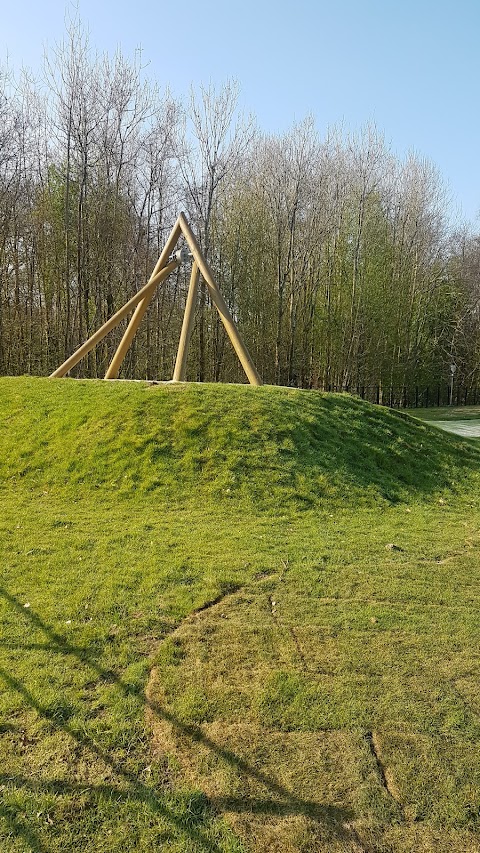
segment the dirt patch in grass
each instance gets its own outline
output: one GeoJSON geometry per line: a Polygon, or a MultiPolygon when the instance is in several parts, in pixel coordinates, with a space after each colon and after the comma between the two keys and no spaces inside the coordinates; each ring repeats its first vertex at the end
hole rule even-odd
{"type": "Polygon", "coordinates": [[[376,762],[380,778],[385,788],[393,799],[401,805],[400,794],[393,775],[391,768],[385,765],[383,754],[381,737],[377,731],[367,732],[367,742],[368,742],[376,762]]]}

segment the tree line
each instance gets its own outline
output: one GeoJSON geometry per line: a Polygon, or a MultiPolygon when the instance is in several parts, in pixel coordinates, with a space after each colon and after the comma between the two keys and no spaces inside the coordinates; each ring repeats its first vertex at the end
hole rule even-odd
{"type": "MultiPolygon", "coordinates": [[[[0,70],[0,374],[49,374],[146,282],[180,210],[186,213],[264,382],[324,388],[400,387],[448,382],[451,363],[457,364],[456,381],[473,388],[479,383],[480,236],[467,227],[451,230],[445,186],[433,165],[419,156],[396,157],[373,126],[354,136],[340,129],[321,136],[310,118],[283,134],[267,134],[239,111],[236,84],[194,89],[188,102],[179,101],[146,77],[140,56],[96,55],[77,24],[48,56],[40,79],[0,70]]],[[[158,290],[122,368],[122,376],[132,378],[171,378],[188,287],[189,270],[181,267],[158,290]]],[[[203,285],[200,290],[188,369],[191,380],[244,381],[244,376],[203,285]]],[[[123,325],[110,335],[71,372],[75,376],[102,377],[124,330],[123,325]]]]}

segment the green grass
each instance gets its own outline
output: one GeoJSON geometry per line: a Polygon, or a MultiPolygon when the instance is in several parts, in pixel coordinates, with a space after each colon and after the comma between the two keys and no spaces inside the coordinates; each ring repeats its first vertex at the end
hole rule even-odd
{"type": "Polygon", "coordinates": [[[0,461],[0,479],[9,485],[44,490],[62,490],[76,497],[98,493],[114,500],[137,500],[142,495],[154,500],[184,504],[199,494],[202,500],[268,510],[282,506],[291,509],[315,507],[322,503],[372,506],[441,493],[443,489],[465,489],[464,480],[478,477],[478,450],[460,442],[454,443],[401,413],[370,405],[354,397],[273,387],[258,389],[242,386],[184,385],[151,386],[147,384],[65,381],[0,379],[0,391],[4,416],[0,434],[3,452],[0,461]]]}
{"type": "Polygon", "coordinates": [[[415,408],[407,410],[411,415],[425,421],[446,420],[475,420],[480,418],[480,406],[453,406],[449,407],[443,407],[415,408]]]}
{"type": "Polygon", "coordinates": [[[0,611],[0,849],[6,853],[58,853],[80,846],[86,851],[145,851],[227,853],[245,851],[390,851],[480,851],[479,678],[480,533],[478,445],[440,432],[402,415],[351,398],[283,389],[224,386],[150,386],[142,384],[36,380],[0,379],[0,611]]]}

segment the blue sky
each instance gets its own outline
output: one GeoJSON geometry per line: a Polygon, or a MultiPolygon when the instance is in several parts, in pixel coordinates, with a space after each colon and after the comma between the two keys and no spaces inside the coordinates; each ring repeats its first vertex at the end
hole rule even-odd
{"type": "MultiPolygon", "coordinates": [[[[239,0],[235,3],[218,0],[176,0],[132,0],[128,3],[109,0],[78,0],[80,20],[89,31],[92,45],[100,51],[114,51],[118,45],[130,57],[139,46],[151,76],[180,96],[188,92],[191,83],[219,83],[232,76],[240,82],[242,108],[254,112],[262,129],[280,133],[307,115],[313,115],[321,133],[339,122],[352,131],[372,120],[384,134],[387,142],[400,157],[411,149],[433,161],[450,189],[456,214],[480,227],[480,112],[479,108],[480,56],[480,0],[306,0],[239,0]]],[[[0,56],[4,61],[8,53],[12,67],[40,68],[43,52],[64,36],[66,13],[74,14],[75,6],[62,0],[45,0],[41,5],[31,1],[4,4],[0,34],[0,56]]]]}

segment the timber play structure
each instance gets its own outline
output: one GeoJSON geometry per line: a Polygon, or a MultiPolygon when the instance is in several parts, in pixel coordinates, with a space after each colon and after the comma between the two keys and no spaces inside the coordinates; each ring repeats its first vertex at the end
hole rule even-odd
{"type": "Polygon", "coordinates": [[[216,306],[223,324],[250,383],[257,386],[262,385],[261,379],[243,342],[221,293],[216,283],[211,269],[183,213],[180,213],[148,282],[62,364],[51,374],[51,378],[62,378],[135,308],[126,330],[105,374],[105,379],[117,379],[121,365],[152,299],[156,289],[182,263],[193,257],[192,270],[172,382],[185,382],[187,356],[194,320],[200,274],[205,280],[212,303],[216,306]],[[190,251],[186,248],[174,251],[180,236],[184,237],[190,251]]]}

